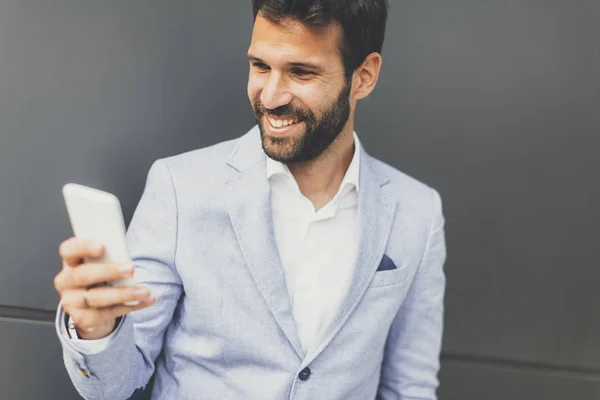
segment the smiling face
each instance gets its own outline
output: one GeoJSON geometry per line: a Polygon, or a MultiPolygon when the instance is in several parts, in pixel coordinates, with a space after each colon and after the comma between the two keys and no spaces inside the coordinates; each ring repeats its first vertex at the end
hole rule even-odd
{"type": "Polygon", "coordinates": [[[342,27],[334,23],[323,29],[310,29],[298,22],[285,20],[276,25],[259,14],[256,19],[249,53],[250,69],[248,85],[248,94],[254,115],[260,128],[264,152],[271,158],[284,163],[304,162],[314,159],[330,146],[347,125],[352,111],[350,101],[352,79],[346,79],[340,48],[342,37],[342,27]]]}

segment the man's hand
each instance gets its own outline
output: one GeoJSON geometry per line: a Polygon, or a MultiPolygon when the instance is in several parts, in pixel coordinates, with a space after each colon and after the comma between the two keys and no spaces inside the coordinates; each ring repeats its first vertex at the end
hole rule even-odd
{"type": "Polygon", "coordinates": [[[152,297],[149,289],[143,286],[117,287],[102,285],[104,283],[131,277],[134,273],[134,267],[132,263],[119,264],[109,263],[84,263],[83,258],[97,258],[104,254],[104,247],[100,244],[73,238],[71,238],[60,244],[59,251],[63,266],[62,271],[54,278],[54,285],[60,296],[63,309],[72,319],[77,329],[79,337],[87,340],[100,339],[106,337],[114,330],[117,318],[131,312],[145,308],[155,303],[156,299],[152,297]],[[135,306],[127,306],[123,304],[138,300],[139,304],[135,306]]]}

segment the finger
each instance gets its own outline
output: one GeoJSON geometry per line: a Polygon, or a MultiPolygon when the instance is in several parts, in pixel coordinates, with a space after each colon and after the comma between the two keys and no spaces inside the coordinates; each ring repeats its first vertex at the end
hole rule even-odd
{"type": "Polygon", "coordinates": [[[68,289],[86,289],[96,285],[100,285],[106,282],[110,282],[130,278],[134,273],[134,267],[132,263],[127,262],[122,264],[108,263],[87,263],[75,268],[65,270],[62,272],[64,275],[63,290],[68,289]]]}
{"type": "Polygon", "coordinates": [[[73,237],[62,242],[59,248],[59,254],[63,261],[63,265],[66,266],[75,267],[81,264],[82,259],[87,258],[96,258],[102,256],[104,253],[104,246],[100,243],[80,239],[73,237]]]}
{"type": "Polygon", "coordinates": [[[62,295],[61,299],[62,307],[68,312],[78,309],[99,308],[106,308],[119,305],[130,302],[147,300],[151,295],[149,288],[145,286],[136,286],[118,287],[104,286],[99,288],[69,290],[62,295]]]}
{"type": "Polygon", "coordinates": [[[61,297],[61,301],[62,307],[68,314],[72,316],[77,310],[81,310],[89,308],[89,305],[87,303],[86,290],[70,290],[63,293],[61,297]]]}
{"type": "Polygon", "coordinates": [[[109,318],[117,318],[126,314],[146,308],[156,303],[157,299],[151,296],[143,300],[140,300],[140,303],[134,306],[120,305],[115,306],[106,308],[101,310],[104,315],[109,318]]]}
{"type": "Polygon", "coordinates": [[[90,332],[107,323],[107,321],[112,321],[131,312],[137,311],[148,307],[156,303],[156,300],[153,296],[142,301],[138,304],[134,306],[129,306],[121,305],[99,309],[90,308],[86,309],[75,309],[69,312],[65,309],[72,318],[75,325],[79,330],[90,332]]]}
{"type": "Polygon", "coordinates": [[[83,293],[86,298],[86,302],[89,307],[96,308],[105,308],[122,305],[125,303],[135,301],[144,301],[151,297],[150,290],[144,286],[135,286],[131,287],[103,287],[91,289],[83,293]]]}

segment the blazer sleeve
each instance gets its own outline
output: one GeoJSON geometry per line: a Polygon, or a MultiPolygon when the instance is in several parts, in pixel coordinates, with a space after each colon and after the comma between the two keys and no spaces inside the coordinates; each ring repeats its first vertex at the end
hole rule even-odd
{"type": "Polygon", "coordinates": [[[157,301],[153,306],[130,314],[124,319],[121,327],[104,350],[95,354],[86,354],[78,351],[71,341],[59,333],[63,351],[64,362],[72,382],[80,394],[86,399],[116,400],[133,398],[144,391],[154,372],[156,360],[162,348],[165,334],[172,318],[182,291],[182,284],[175,265],[175,257],[177,245],[177,201],[174,185],[168,165],[159,160],[153,164],[149,171],[144,192],[132,219],[127,234],[127,243],[131,258],[136,267],[135,278],[139,284],[148,286],[157,301]]]}
{"type": "Polygon", "coordinates": [[[443,268],[446,258],[446,251],[444,231],[444,221],[440,196],[436,191],[432,190],[433,203],[432,216],[423,256],[408,293],[393,322],[387,338],[379,388],[379,398],[385,400],[437,400],[436,391],[439,384],[438,377],[443,326],[444,299],[446,280],[443,268]]]}

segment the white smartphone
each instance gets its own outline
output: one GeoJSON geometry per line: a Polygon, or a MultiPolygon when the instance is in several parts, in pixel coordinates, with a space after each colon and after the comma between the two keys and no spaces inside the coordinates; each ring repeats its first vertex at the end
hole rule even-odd
{"type": "MultiPolygon", "coordinates": [[[[125,235],[126,231],[120,203],[117,197],[110,193],[89,187],[70,183],[64,186],[62,191],[68,214],[75,237],[82,239],[100,242],[105,246],[105,255],[101,257],[92,259],[86,259],[86,262],[90,261],[95,262],[123,263],[131,262],[126,244],[125,235]]],[[[136,284],[135,277],[106,283],[117,286],[127,286],[136,284]]],[[[128,305],[138,305],[139,301],[124,303],[128,305]]]]}

